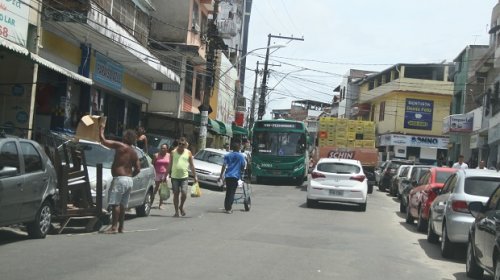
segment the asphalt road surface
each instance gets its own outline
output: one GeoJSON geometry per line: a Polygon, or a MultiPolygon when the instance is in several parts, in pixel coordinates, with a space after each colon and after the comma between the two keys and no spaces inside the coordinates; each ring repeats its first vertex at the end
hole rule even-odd
{"type": "Polygon", "coordinates": [[[438,246],[427,243],[425,235],[417,232],[415,226],[406,225],[395,200],[377,189],[370,195],[366,212],[358,212],[356,207],[334,204],[326,204],[312,210],[305,206],[306,196],[305,188],[281,184],[277,185],[252,185],[252,208],[246,213],[242,204],[234,205],[234,214],[223,213],[224,193],[205,189],[199,198],[188,198],[185,217],[173,218],[172,198],[169,198],[166,210],[153,209],[150,218],[137,218],[132,214],[128,215],[125,226],[125,233],[112,235],[74,231],[49,236],[42,240],[31,240],[17,230],[2,228],[0,232],[0,280],[19,279],[26,280],[59,279],[84,280],[93,279],[276,279],[419,279],[467,279],[465,272],[465,249],[459,250],[453,260],[444,260],[440,255],[438,246]]]}

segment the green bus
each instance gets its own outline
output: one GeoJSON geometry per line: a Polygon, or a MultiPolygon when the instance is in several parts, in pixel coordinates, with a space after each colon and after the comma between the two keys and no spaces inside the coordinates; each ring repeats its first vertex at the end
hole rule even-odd
{"type": "Polygon", "coordinates": [[[252,153],[251,160],[251,180],[260,184],[265,178],[282,178],[293,179],[295,183],[301,184],[307,179],[309,158],[308,145],[308,132],[304,122],[291,120],[258,120],[254,124],[251,134],[252,153]]]}

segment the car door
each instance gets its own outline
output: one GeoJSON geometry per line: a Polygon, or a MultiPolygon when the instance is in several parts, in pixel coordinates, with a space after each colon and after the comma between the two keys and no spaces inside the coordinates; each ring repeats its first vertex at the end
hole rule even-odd
{"type": "Polygon", "coordinates": [[[433,227],[435,232],[440,236],[442,232],[442,224],[444,213],[446,206],[446,204],[457,183],[458,183],[459,178],[458,174],[453,174],[445,183],[439,195],[436,197],[431,206],[432,216],[433,227]]]}
{"type": "Polygon", "coordinates": [[[133,149],[136,151],[140,164],[141,169],[139,173],[133,177],[133,185],[130,196],[130,200],[129,207],[134,207],[142,204],[144,197],[145,188],[147,188],[146,183],[146,175],[147,171],[146,168],[148,167],[146,158],[143,152],[138,149],[133,149]],[[146,160],[146,165],[145,163],[146,160]]]}
{"type": "Polygon", "coordinates": [[[4,175],[5,176],[0,175],[0,225],[8,225],[13,222],[17,222],[24,197],[22,189],[24,182],[24,178],[22,175],[20,150],[17,142],[13,140],[11,141],[7,141],[0,145],[0,170],[7,170],[7,168],[15,168],[18,170],[14,174],[4,175]]]}
{"type": "Polygon", "coordinates": [[[420,202],[421,194],[423,190],[426,186],[429,180],[430,176],[430,172],[428,170],[420,179],[418,182],[416,187],[410,191],[409,197],[409,201],[408,203],[411,216],[416,217],[418,217],[418,210],[420,202]]]}
{"type": "Polygon", "coordinates": [[[497,188],[494,194],[490,198],[486,206],[486,210],[482,219],[477,223],[476,232],[476,245],[479,250],[478,251],[482,254],[475,254],[481,263],[492,270],[493,270],[493,251],[495,247],[496,237],[496,229],[500,224],[500,188],[497,188]]]}
{"type": "Polygon", "coordinates": [[[22,175],[24,178],[23,189],[22,187],[23,192],[24,202],[20,210],[20,220],[27,221],[33,220],[40,206],[48,185],[50,182],[49,177],[47,173],[39,151],[32,143],[25,141],[21,141],[19,142],[22,153],[22,157],[24,164],[24,174],[22,175]]]}

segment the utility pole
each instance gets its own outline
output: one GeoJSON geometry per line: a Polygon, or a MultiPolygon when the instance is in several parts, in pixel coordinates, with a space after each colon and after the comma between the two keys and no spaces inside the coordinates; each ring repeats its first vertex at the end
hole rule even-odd
{"type": "Polygon", "coordinates": [[[206,74],[204,87],[203,104],[199,107],[201,114],[201,118],[198,145],[199,143],[199,150],[206,148],[207,129],[208,123],[208,117],[210,105],[210,98],[212,95],[213,84],[215,79],[215,63],[216,51],[219,49],[225,49],[225,45],[223,41],[219,36],[217,26],[217,18],[220,0],[215,0],[214,3],[213,17],[209,22],[207,28],[207,40],[206,65],[206,74]]]}
{"type": "Polygon", "coordinates": [[[267,89],[268,64],[269,58],[269,50],[271,39],[272,38],[284,39],[293,40],[297,40],[304,41],[304,39],[302,38],[287,37],[268,34],[268,41],[266,54],[264,66],[263,77],[260,92],[258,114],[258,120],[262,120],[263,117],[265,113],[265,100],[267,89]]]}
{"type": "Polygon", "coordinates": [[[252,96],[251,106],[250,108],[249,125],[249,129],[252,129],[255,119],[255,107],[257,91],[257,85],[259,70],[259,62],[258,60],[256,64],[255,75],[255,79],[254,88],[252,96]]]}

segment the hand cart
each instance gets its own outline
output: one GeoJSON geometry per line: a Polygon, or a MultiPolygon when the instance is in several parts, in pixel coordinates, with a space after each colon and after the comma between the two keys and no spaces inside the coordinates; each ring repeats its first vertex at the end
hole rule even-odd
{"type": "Polygon", "coordinates": [[[236,204],[241,203],[243,203],[245,211],[250,211],[251,205],[251,186],[247,179],[246,180],[246,176],[243,177],[243,178],[238,181],[238,186],[236,190],[233,202],[236,204]]]}

